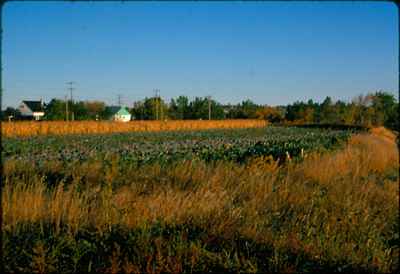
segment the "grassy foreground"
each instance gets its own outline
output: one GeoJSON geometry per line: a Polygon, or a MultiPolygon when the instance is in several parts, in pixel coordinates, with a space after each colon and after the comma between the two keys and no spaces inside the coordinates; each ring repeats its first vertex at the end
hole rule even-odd
{"type": "Polygon", "coordinates": [[[399,267],[399,195],[398,191],[399,167],[398,151],[394,136],[382,129],[368,134],[354,135],[344,149],[330,153],[310,153],[301,162],[293,161],[281,166],[269,157],[256,158],[244,164],[223,161],[207,164],[200,160],[175,162],[166,168],[156,163],[138,168],[119,168],[118,164],[106,165],[101,161],[92,161],[73,167],[68,178],[55,176],[62,167],[56,162],[49,162],[46,168],[53,171],[57,184],[50,187],[45,183],[48,179],[32,167],[15,162],[5,163],[2,199],[4,268],[8,272],[46,273],[51,272],[141,273],[262,272],[337,272],[350,271],[376,273],[392,272],[399,267]]]}

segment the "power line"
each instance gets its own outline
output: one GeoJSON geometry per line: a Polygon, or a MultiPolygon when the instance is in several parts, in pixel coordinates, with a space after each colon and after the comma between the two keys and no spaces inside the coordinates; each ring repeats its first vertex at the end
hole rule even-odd
{"type": "Polygon", "coordinates": [[[76,89],[72,86],[76,83],[72,81],[70,81],[66,83],[68,84],[66,85],[69,85],[68,89],[70,92],[71,108],[71,120],[74,121],[74,116],[73,107],[72,109],[73,105],[73,90],[74,90],[76,89]]]}
{"type": "Polygon", "coordinates": [[[211,96],[209,95],[207,96],[208,104],[208,119],[211,120],[211,96]]]}
{"type": "Polygon", "coordinates": [[[68,99],[66,94],[65,97],[65,119],[67,122],[69,118],[67,117],[69,116],[68,113],[68,99]]]}
{"type": "Polygon", "coordinates": [[[154,89],[155,95],[155,108],[156,120],[159,120],[159,106],[160,90],[158,89],[154,89]]]}
{"type": "Polygon", "coordinates": [[[158,99],[160,110],[160,120],[163,120],[164,118],[163,111],[163,107],[160,95],[159,93],[159,99],[158,99]]]}
{"type": "Polygon", "coordinates": [[[70,92],[70,99],[72,103],[73,101],[73,95],[72,91],[76,89],[72,86],[76,83],[72,81],[68,82],[65,84],[69,85],[68,89],[70,92]]]}
{"type": "Polygon", "coordinates": [[[122,106],[122,95],[120,94],[117,95],[118,99],[118,106],[122,106]]]}

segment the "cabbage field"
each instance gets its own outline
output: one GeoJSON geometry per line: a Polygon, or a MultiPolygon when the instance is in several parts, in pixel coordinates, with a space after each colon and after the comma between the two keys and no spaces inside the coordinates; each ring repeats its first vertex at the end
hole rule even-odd
{"type": "Polygon", "coordinates": [[[3,156],[5,160],[21,160],[38,163],[50,161],[75,162],[96,158],[101,159],[106,159],[117,156],[121,162],[136,166],[157,162],[162,163],[168,163],[178,160],[192,159],[196,158],[207,162],[212,161],[224,160],[242,163],[251,157],[270,156],[283,161],[288,157],[294,158],[311,151],[322,151],[335,148],[342,142],[347,140],[351,134],[351,131],[339,130],[273,127],[231,130],[185,131],[179,132],[175,131],[154,133],[148,132],[140,132],[99,135],[42,136],[23,138],[5,138],[3,144],[3,156]]]}

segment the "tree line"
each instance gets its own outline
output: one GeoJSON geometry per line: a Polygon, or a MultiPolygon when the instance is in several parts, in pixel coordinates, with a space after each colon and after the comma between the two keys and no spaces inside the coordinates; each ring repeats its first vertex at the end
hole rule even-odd
{"type": "MultiPolygon", "coordinates": [[[[165,102],[161,97],[150,97],[134,102],[132,106],[127,108],[135,120],[176,120],[211,119],[215,120],[228,119],[265,119],[272,123],[335,124],[341,124],[371,126],[384,126],[398,130],[399,105],[393,94],[381,90],[367,95],[359,95],[349,102],[339,100],[334,102],[330,97],[326,97],[321,104],[310,99],[306,102],[299,101],[283,106],[271,106],[257,104],[250,100],[245,100],[237,104],[222,104],[212,99],[205,97],[197,97],[190,101],[186,95],[171,99],[169,103],[165,102]]],[[[110,114],[105,103],[100,101],[66,101],[58,99],[53,99],[45,105],[45,113],[44,120],[66,120],[66,103],[68,103],[69,113],[74,113],[74,120],[104,120],[109,119],[110,114]]],[[[20,116],[17,109],[8,106],[2,113],[2,120],[7,120],[11,115],[17,121],[20,116]]]]}

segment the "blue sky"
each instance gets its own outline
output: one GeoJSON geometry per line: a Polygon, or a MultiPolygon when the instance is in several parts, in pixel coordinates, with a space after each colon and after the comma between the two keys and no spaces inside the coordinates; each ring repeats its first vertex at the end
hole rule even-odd
{"type": "Polygon", "coordinates": [[[153,89],[159,89],[162,97],[167,100],[178,95],[186,95],[190,97],[211,95],[217,100],[224,103],[236,103],[248,98],[258,103],[273,105],[286,104],[296,101],[312,99],[320,101],[327,96],[337,99],[349,100],[358,94],[378,90],[386,90],[398,95],[398,11],[394,3],[360,2],[251,2],[184,2],[87,3],[53,2],[7,2],[3,9],[3,40],[2,49],[3,71],[3,106],[16,106],[22,99],[40,99],[63,98],[67,93],[67,81],[76,81],[75,98],[81,100],[102,100],[110,104],[117,103],[117,94],[122,94],[123,103],[130,105],[135,101],[154,94],[153,89]]]}

